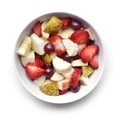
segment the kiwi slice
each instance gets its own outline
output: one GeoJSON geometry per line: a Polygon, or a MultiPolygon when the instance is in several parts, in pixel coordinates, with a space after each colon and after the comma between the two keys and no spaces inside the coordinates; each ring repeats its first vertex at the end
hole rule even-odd
{"type": "Polygon", "coordinates": [[[87,77],[91,75],[94,71],[93,68],[92,68],[89,66],[83,66],[82,68],[82,72],[83,76],[87,77]]]}
{"type": "Polygon", "coordinates": [[[44,86],[40,86],[40,90],[44,93],[48,95],[54,96],[58,96],[59,94],[59,90],[56,82],[51,82],[51,83],[43,85],[44,86]]]}
{"type": "Polygon", "coordinates": [[[44,32],[46,32],[52,35],[57,34],[55,33],[59,33],[57,32],[61,29],[62,25],[62,20],[54,16],[52,16],[48,22],[44,30],[44,32]]]}

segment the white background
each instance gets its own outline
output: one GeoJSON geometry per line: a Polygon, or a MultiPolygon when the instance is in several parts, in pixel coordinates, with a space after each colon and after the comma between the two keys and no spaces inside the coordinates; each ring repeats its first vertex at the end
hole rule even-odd
{"type": "Polygon", "coordinates": [[[120,108],[120,5],[119,0],[59,0],[23,0],[25,1],[19,0],[0,0],[0,118],[20,118],[24,117],[28,118],[47,117],[53,118],[55,117],[59,118],[66,117],[76,118],[74,117],[87,118],[100,118],[104,117],[111,118],[116,118],[120,117],[120,112],[119,114],[120,108]],[[73,13],[80,16],[85,19],[92,24],[94,28],[98,31],[102,39],[105,51],[106,63],[105,70],[100,82],[96,88],[86,97],[76,102],[70,104],[60,105],[56,105],[43,102],[35,98],[24,89],[15,74],[13,56],[15,44],[19,35],[25,26],[35,18],[43,14],[50,12],[56,12],[59,11],[63,11],[73,13]]]}

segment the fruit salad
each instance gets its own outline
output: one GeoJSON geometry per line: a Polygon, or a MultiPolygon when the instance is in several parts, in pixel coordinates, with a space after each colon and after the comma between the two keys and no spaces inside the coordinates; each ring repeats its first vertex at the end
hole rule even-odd
{"type": "Polygon", "coordinates": [[[31,81],[39,87],[40,91],[47,95],[54,96],[62,95],[71,92],[75,93],[79,91],[81,86],[86,86],[89,84],[90,76],[99,68],[98,55],[99,51],[99,47],[96,43],[95,39],[90,28],[88,26],[87,28],[83,26],[83,24],[79,21],[75,19],[69,17],[59,18],[55,16],[51,16],[48,20],[44,21],[37,21],[30,30],[30,34],[29,35],[24,37],[19,46],[17,52],[18,55],[28,78],[31,81]]]}

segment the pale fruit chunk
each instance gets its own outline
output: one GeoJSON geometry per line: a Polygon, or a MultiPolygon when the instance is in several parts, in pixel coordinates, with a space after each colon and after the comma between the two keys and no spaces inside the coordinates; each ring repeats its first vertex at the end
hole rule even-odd
{"type": "Polygon", "coordinates": [[[89,78],[82,75],[79,80],[80,80],[80,83],[84,85],[88,85],[89,81],[89,78]]]}
{"type": "Polygon", "coordinates": [[[57,72],[55,72],[51,78],[52,81],[59,81],[65,78],[60,74],[57,72]]]}
{"type": "Polygon", "coordinates": [[[78,47],[78,53],[79,55],[81,51],[85,46],[86,48],[86,44],[79,44],[78,47]]]}
{"type": "Polygon", "coordinates": [[[34,81],[35,84],[39,86],[41,86],[45,83],[46,79],[46,76],[43,75],[41,76],[35,80],[34,81]]]}
{"type": "Polygon", "coordinates": [[[70,38],[71,34],[75,31],[71,28],[67,28],[67,29],[62,30],[57,34],[59,35],[63,38],[67,38],[65,39],[70,38]]]}
{"type": "Polygon", "coordinates": [[[89,34],[91,40],[95,40],[94,36],[93,35],[91,30],[89,29],[91,28],[86,28],[85,31],[87,31],[89,34]]]}
{"type": "Polygon", "coordinates": [[[54,69],[59,73],[62,73],[67,71],[72,67],[71,64],[66,61],[65,61],[62,59],[56,56],[57,57],[54,57],[52,61],[54,69]]]}
{"type": "Polygon", "coordinates": [[[42,85],[50,84],[52,81],[48,79],[46,79],[45,83],[42,85]]]}
{"type": "Polygon", "coordinates": [[[77,59],[77,60],[72,61],[72,63],[71,63],[73,67],[77,67],[86,66],[88,65],[88,63],[84,63],[81,59],[77,59]]]}
{"type": "Polygon", "coordinates": [[[42,30],[42,34],[43,38],[47,39],[48,37],[49,39],[49,33],[44,32],[44,30],[48,22],[46,21],[42,23],[41,28],[42,30]]]}
{"type": "Polygon", "coordinates": [[[63,79],[65,80],[58,81],[57,84],[59,89],[61,90],[65,90],[69,88],[70,86],[70,80],[68,79],[63,79]]]}
{"type": "Polygon", "coordinates": [[[62,42],[63,40],[63,44],[69,56],[73,56],[77,55],[78,51],[78,45],[70,40],[71,39],[63,39],[62,42]]]}
{"type": "Polygon", "coordinates": [[[34,51],[31,51],[28,55],[24,56],[21,57],[21,61],[24,67],[25,67],[28,62],[29,62],[33,63],[35,59],[35,55],[34,51]]]}
{"type": "Polygon", "coordinates": [[[82,66],[82,72],[83,76],[87,77],[91,75],[94,71],[92,67],[88,66],[82,66]]]}
{"type": "Polygon", "coordinates": [[[22,56],[25,56],[30,52],[31,48],[31,37],[26,36],[23,40],[21,44],[20,45],[20,46],[17,51],[18,54],[22,56]]]}
{"type": "Polygon", "coordinates": [[[66,79],[71,79],[71,77],[74,71],[74,68],[70,68],[68,71],[61,73],[65,78],[66,79]]]}
{"type": "Polygon", "coordinates": [[[44,41],[45,40],[41,37],[38,37],[37,35],[33,33],[31,36],[32,40],[32,46],[33,52],[34,50],[37,54],[42,55],[45,53],[44,49],[44,45],[48,42],[44,41]]]}
{"type": "Polygon", "coordinates": [[[62,26],[62,20],[54,16],[52,16],[48,22],[44,30],[44,32],[46,32],[52,35],[56,34],[57,32],[58,34],[58,30],[59,32],[62,26]]]}

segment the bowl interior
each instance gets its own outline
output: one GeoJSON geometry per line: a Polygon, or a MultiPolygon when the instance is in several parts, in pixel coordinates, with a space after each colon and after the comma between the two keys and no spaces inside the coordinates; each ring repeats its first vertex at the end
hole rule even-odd
{"type": "Polygon", "coordinates": [[[25,88],[26,89],[34,96],[44,101],[52,103],[56,103],[60,104],[63,103],[67,103],[75,101],[83,97],[89,93],[91,91],[92,91],[95,86],[96,86],[100,79],[104,69],[104,58],[103,47],[100,39],[97,33],[91,25],[87,22],[81,18],[75,15],[68,13],[63,13],[60,12],[56,13],[50,13],[39,17],[34,20],[27,25],[22,32],[19,37],[16,44],[15,51],[15,66],[18,77],[20,81],[25,88]],[[60,96],[49,96],[44,94],[40,91],[38,86],[30,80],[28,78],[26,75],[25,71],[19,59],[19,57],[16,52],[21,42],[24,37],[30,34],[31,30],[30,30],[33,26],[38,20],[43,21],[47,20],[52,16],[56,16],[60,18],[65,17],[71,17],[78,20],[82,23],[84,27],[90,27],[91,31],[92,31],[93,35],[95,38],[96,44],[98,44],[100,50],[98,58],[99,62],[99,69],[95,70],[95,72],[89,77],[90,81],[89,85],[85,86],[81,86],[81,90],[80,91],[76,93],[68,92],[67,94],[60,96]]]}

